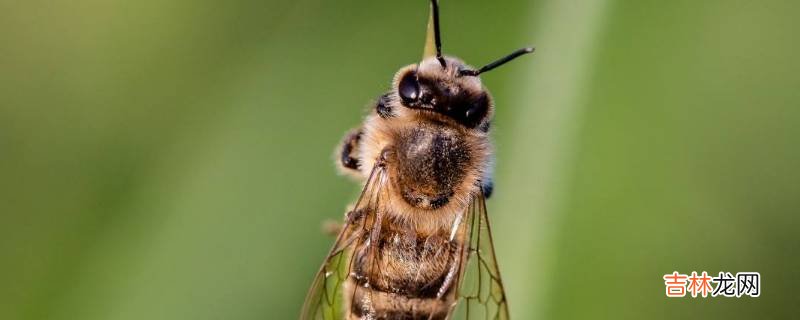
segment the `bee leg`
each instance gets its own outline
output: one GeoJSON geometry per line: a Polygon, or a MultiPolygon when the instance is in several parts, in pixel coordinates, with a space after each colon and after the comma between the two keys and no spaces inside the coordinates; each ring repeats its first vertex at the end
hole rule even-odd
{"type": "Polygon", "coordinates": [[[391,118],[395,116],[395,114],[390,102],[389,93],[380,96],[375,104],[375,112],[382,118],[386,119],[391,118]]]}
{"type": "MultiPolygon", "coordinates": [[[[341,232],[344,227],[344,223],[338,220],[334,219],[326,219],[322,221],[321,228],[323,234],[333,237],[335,237],[341,232]]],[[[345,214],[345,220],[346,222],[351,214],[352,209],[349,205],[345,214]]]]}
{"type": "Polygon", "coordinates": [[[335,237],[343,230],[345,225],[351,225],[364,218],[364,210],[355,210],[352,204],[347,207],[344,217],[345,222],[343,223],[337,220],[331,219],[327,219],[322,222],[321,228],[324,234],[335,237]]]}
{"type": "Polygon", "coordinates": [[[359,150],[359,143],[362,135],[362,131],[361,127],[356,129],[352,130],[346,134],[341,143],[339,149],[339,154],[337,163],[339,164],[340,171],[347,174],[356,175],[360,175],[359,166],[360,166],[360,162],[358,158],[359,150]]]}
{"type": "Polygon", "coordinates": [[[491,178],[487,179],[485,180],[487,181],[482,182],[482,188],[484,195],[484,197],[488,199],[493,193],[494,189],[494,185],[493,181],[491,178]]]}
{"type": "Polygon", "coordinates": [[[335,237],[340,233],[343,228],[343,223],[339,221],[337,221],[333,219],[327,219],[322,222],[321,228],[323,233],[328,236],[335,237]]]}

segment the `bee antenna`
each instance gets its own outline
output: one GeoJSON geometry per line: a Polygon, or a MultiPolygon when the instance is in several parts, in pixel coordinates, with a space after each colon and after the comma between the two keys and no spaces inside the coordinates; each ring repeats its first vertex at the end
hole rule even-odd
{"type": "Polygon", "coordinates": [[[482,67],[477,70],[463,69],[465,70],[459,70],[459,76],[477,76],[485,72],[489,71],[498,67],[522,55],[534,52],[535,48],[531,47],[525,47],[517,50],[506,56],[488,64],[482,67]]]}
{"type": "Polygon", "coordinates": [[[433,20],[434,34],[436,53],[436,57],[438,61],[439,61],[443,68],[446,68],[446,64],[445,60],[442,55],[441,48],[441,42],[439,20],[439,15],[438,0],[431,0],[432,18],[433,20]]]}

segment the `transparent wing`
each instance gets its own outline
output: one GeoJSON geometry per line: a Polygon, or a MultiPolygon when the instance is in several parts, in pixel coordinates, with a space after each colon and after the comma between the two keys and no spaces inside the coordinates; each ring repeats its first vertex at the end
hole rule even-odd
{"type": "Polygon", "coordinates": [[[345,310],[343,310],[343,286],[350,274],[353,266],[350,257],[354,248],[361,246],[363,242],[377,220],[375,214],[381,192],[381,188],[385,181],[385,169],[381,166],[375,165],[353,209],[347,215],[345,223],[336,240],[315,278],[306,297],[300,316],[300,320],[334,320],[345,319],[345,310]]]}
{"type": "MultiPolygon", "coordinates": [[[[507,304],[494,252],[489,224],[487,217],[484,195],[480,193],[474,197],[466,210],[453,227],[453,234],[457,235],[462,245],[457,259],[453,260],[452,271],[455,278],[456,290],[448,290],[450,280],[445,281],[439,290],[440,294],[437,299],[449,300],[448,296],[457,295],[456,303],[446,319],[472,320],[477,319],[509,319],[507,304]]],[[[385,181],[385,170],[381,167],[375,167],[372,172],[353,210],[349,213],[344,226],[311,286],[302,310],[300,320],[330,320],[345,319],[344,299],[352,300],[360,289],[356,286],[352,297],[343,297],[344,285],[352,273],[353,263],[351,256],[355,248],[363,248],[372,251],[381,231],[382,211],[379,206],[382,185],[385,181]]],[[[366,260],[369,269],[376,268],[374,261],[366,260]]],[[[433,314],[429,314],[427,319],[439,319],[433,314]]],[[[417,313],[421,320],[426,318],[423,314],[417,313]]],[[[368,254],[371,260],[376,255],[368,254]]]]}
{"type": "Polygon", "coordinates": [[[459,286],[457,290],[458,300],[454,309],[451,313],[449,319],[460,319],[464,320],[487,319],[504,320],[509,319],[508,307],[505,293],[495,255],[491,231],[487,214],[485,199],[482,191],[474,197],[467,210],[466,231],[467,243],[462,252],[462,263],[459,282],[459,286]]]}

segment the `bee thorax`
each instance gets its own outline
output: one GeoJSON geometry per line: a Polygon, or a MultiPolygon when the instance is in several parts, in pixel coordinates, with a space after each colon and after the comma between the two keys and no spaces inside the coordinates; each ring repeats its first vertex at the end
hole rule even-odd
{"type": "Polygon", "coordinates": [[[465,137],[456,130],[445,126],[435,125],[423,125],[400,131],[395,142],[394,155],[396,159],[396,175],[394,175],[394,183],[403,199],[412,206],[424,209],[436,209],[448,204],[456,189],[463,181],[466,174],[464,169],[469,165],[472,157],[465,142],[465,137]]]}

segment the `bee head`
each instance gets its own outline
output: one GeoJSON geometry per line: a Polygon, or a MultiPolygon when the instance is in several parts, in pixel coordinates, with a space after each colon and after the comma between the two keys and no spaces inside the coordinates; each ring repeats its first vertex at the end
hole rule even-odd
{"type": "Polygon", "coordinates": [[[446,67],[442,66],[437,58],[429,58],[418,64],[411,65],[402,69],[396,74],[393,88],[401,105],[407,108],[417,110],[423,114],[438,114],[446,117],[468,128],[474,128],[490,119],[492,108],[491,98],[478,77],[461,75],[462,70],[471,70],[459,60],[449,57],[445,57],[446,67]]]}
{"type": "Polygon", "coordinates": [[[430,0],[431,12],[428,28],[424,57],[422,62],[403,68],[395,75],[393,89],[403,107],[419,110],[422,115],[431,112],[442,115],[468,128],[474,128],[483,124],[488,124],[492,113],[492,104],[488,93],[481,83],[479,75],[502,65],[522,55],[533,52],[534,48],[523,48],[484,66],[478,69],[471,68],[456,58],[443,56],[441,48],[441,36],[439,22],[438,0],[430,0]]]}

